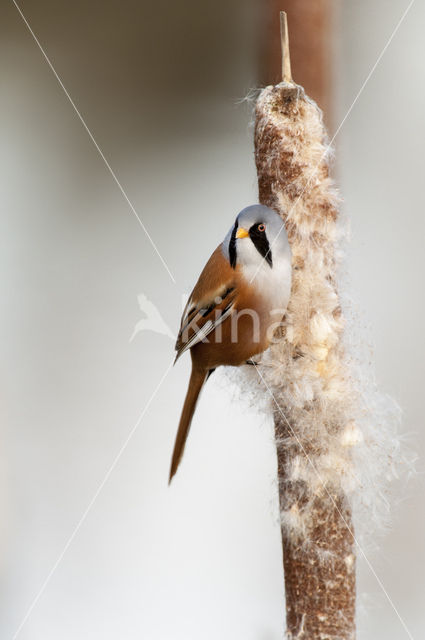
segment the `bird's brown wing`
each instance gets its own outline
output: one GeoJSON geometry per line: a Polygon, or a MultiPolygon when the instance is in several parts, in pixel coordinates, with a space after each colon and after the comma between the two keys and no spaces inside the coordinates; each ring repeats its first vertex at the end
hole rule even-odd
{"type": "Polygon", "coordinates": [[[237,282],[234,271],[223,254],[220,245],[206,264],[190,297],[183,313],[179,334],[175,346],[177,353],[176,360],[187,350],[203,340],[229,316],[232,311],[234,302],[237,295],[237,282]]]}

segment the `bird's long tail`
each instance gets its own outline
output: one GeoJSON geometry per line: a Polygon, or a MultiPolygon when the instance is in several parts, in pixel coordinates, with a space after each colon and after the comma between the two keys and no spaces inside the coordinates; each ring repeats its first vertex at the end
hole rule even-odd
{"type": "Polygon", "coordinates": [[[169,484],[177,470],[183,454],[186,441],[189,431],[192,419],[195,411],[198,398],[205,381],[209,375],[208,371],[196,369],[193,366],[185,400],[182,411],[175,442],[171,465],[169,479],[169,484]]]}

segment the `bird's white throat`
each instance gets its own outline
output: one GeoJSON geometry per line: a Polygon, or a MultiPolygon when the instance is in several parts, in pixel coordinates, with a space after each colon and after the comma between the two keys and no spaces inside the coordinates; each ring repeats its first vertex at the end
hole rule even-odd
{"type": "Polygon", "coordinates": [[[265,303],[271,310],[286,309],[289,299],[291,287],[291,259],[289,250],[283,254],[279,252],[272,253],[272,266],[262,257],[253,244],[247,239],[238,242],[237,250],[238,260],[244,279],[259,292],[265,303]]]}

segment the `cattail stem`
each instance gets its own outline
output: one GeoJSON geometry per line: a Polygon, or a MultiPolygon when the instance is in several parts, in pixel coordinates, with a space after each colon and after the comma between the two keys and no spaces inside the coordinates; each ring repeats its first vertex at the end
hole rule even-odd
{"type": "Polygon", "coordinates": [[[290,30],[290,59],[293,78],[304,87],[310,97],[314,99],[324,112],[326,123],[333,123],[332,113],[333,101],[332,92],[333,64],[332,55],[335,2],[331,0],[295,0],[284,2],[280,0],[268,0],[265,3],[263,28],[260,40],[259,83],[263,86],[288,80],[282,68],[282,25],[280,34],[278,25],[280,9],[284,8],[290,30]]]}
{"type": "Polygon", "coordinates": [[[289,42],[288,24],[287,21],[287,16],[286,12],[280,11],[280,24],[281,42],[282,64],[282,78],[283,82],[289,83],[293,83],[291,69],[289,42]]]}
{"type": "Polygon", "coordinates": [[[327,139],[320,111],[314,102],[306,96],[303,88],[292,82],[286,19],[281,16],[282,38],[283,84],[268,87],[261,92],[256,105],[255,152],[259,186],[259,201],[279,212],[285,222],[293,254],[293,287],[281,339],[271,347],[270,360],[263,366],[263,374],[276,400],[275,422],[285,581],[287,634],[290,639],[327,640],[352,640],[355,636],[355,549],[350,504],[343,487],[352,468],[350,435],[353,431],[351,394],[342,345],[343,321],[336,284],[337,199],[329,175],[327,139]]]}

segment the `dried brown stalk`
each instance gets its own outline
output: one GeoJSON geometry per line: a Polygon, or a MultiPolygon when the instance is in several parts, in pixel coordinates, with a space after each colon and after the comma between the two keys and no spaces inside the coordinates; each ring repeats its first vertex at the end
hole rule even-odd
{"type": "MultiPolygon", "coordinates": [[[[262,370],[279,406],[275,418],[286,598],[287,637],[314,640],[352,640],[355,635],[355,554],[350,505],[344,490],[344,483],[351,467],[351,448],[356,442],[356,428],[350,419],[352,407],[350,386],[341,345],[343,322],[335,280],[338,203],[329,175],[329,150],[326,145],[326,133],[319,108],[306,96],[303,87],[293,84],[288,57],[283,65],[284,81],[279,85],[266,87],[260,94],[256,109],[255,150],[260,202],[275,209],[285,221],[293,252],[293,288],[282,337],[272,348],[270,359],[262,370]]],[[[283,51],[288,48],[287,30],[284,21],[282,32],[283,51]]]]}
{"type": "Polygon", "coordinates": [[[283,76],[280,72],[280,53],[281,43],[276,23],[279,10],[284,9],[288,15],[288,20],[291,27],[291,52],[292,72],[294,76],[325,113],[325,119],[327,123],[332,122],[332,70],[333,14],[335,10],[335,2],[331,0],[265,0],[264,7],[264,15],[266,22],[262,38],[260,59],[259,80],[262,85],[278,83],[283,76]]]}

